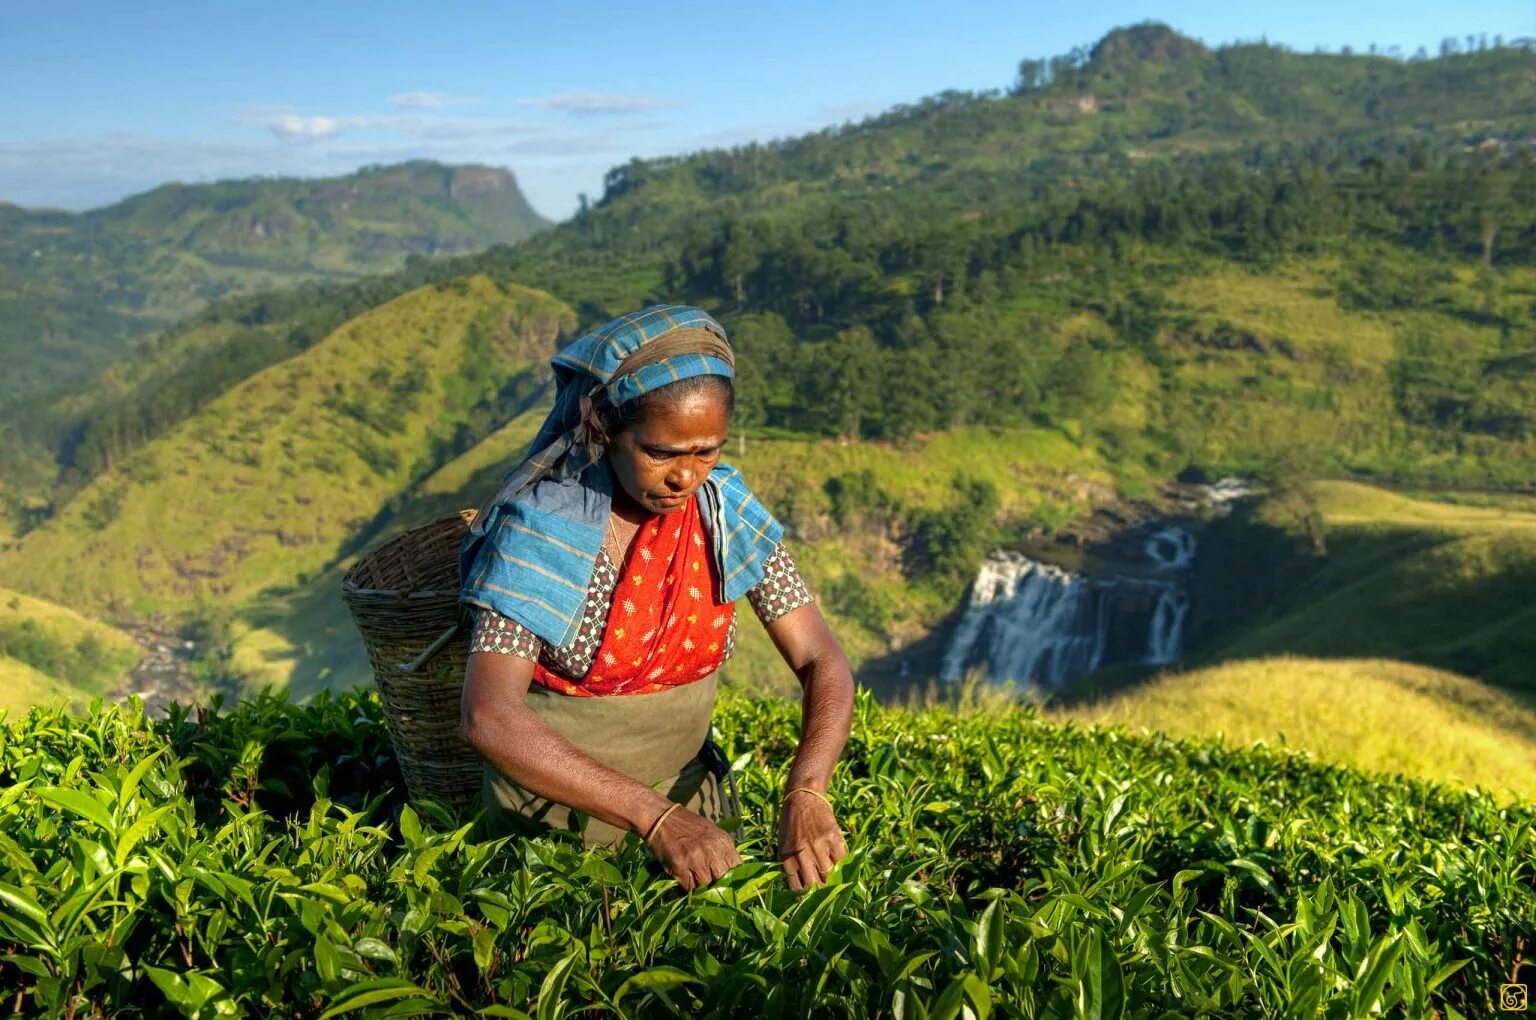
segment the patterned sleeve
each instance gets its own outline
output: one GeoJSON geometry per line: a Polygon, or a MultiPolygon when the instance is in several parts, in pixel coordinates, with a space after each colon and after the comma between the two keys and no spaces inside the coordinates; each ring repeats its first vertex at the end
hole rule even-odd
{"type": "Polygon", "coordinates": [[[763,580],[747,592],[747,597],[761,622],[766,626],[793,610],[813,602],[814,598],[797,569],[783,542],[777,545],[767,561],[763,580]]]}
{"type": "Polygon", "coordinates": [[[474,612],[475,622],[471,638],[470,653],[487,652],[512,655],[537,662],[543,645],[541,639],[518,623],[492,610],[478,609],[474,612]]]}

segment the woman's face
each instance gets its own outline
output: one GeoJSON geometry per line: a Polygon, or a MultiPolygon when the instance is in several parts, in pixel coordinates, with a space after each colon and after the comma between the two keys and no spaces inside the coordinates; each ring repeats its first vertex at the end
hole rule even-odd
{"type": "Polygon", "coordinates": [[[696,391],[673,400],[649,404],[637,425],[622,430],[606,449],[618,483],[633,502],[649,513],[664,514],[682,509],[714,467],[728,438],[729,412],[722,396],[712,389],[696,391]]]}

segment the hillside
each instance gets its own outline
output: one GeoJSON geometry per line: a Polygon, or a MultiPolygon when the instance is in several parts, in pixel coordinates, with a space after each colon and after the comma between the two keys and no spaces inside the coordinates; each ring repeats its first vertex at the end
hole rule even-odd
{"type": "MultiPolygon", "coordinates": [[[[433,420],[434,388],[471,386],[457,355],[444,351],[407,369],[420,326],[462,331],[480,294],[542,285],[569,310],[566,329],[657,299],[697,301],[723,318],[740,352],[737,461],[790,527],[791,542],[858,662],[901,676],[914,645],[935,639],[989,543],[1058,528],[1089,506],[1144,494],[1181,471],[1365,477],[1408,485],[1536,487],[1536,161],[1530,149],[1533,53],[1510,47],[1423,61],[1295,54],[1263,45],[1209,50],[1145,25],[1023,76],[1008,95],[944,95],[855,125],[781,143],[629,164],[612,172],[604,199],[577,219],[520,244],[374,278],[222,300],[103,377],[99,395],[66,394],[15,424],[32,438],[34,489],[12,503],[20,538],[0,554],[0,580],[55,596],[45,564],[73,557],[87,607],[193,612],[210,597],[238,624],[237,658],[257,676],[311,690],[356,680],[358,653],[333,594],[347,559],[402,526],[479,502],[530,429],[547,352],[516,356],[433,420]],[[380,391],[394,388],[405,406],[402,422],[380,391]]],[[[1522,642],[1523,552],[1505,543],[1485,558],[1490,627],[1469,660],[1453,639],[1371,618],[1380,635],[1359,646],[1341,625],[1335,646],[1293,648],[1291,636],[1237,647],[1268,626],[1270,578],[1210,573],[1201,647],[1220,657],[1292,651],[1410,658],[1509,683],[1522,642]]],[[[1342,554],[1315,563],[1276,544],[1293,595],[1346,588],[1358,565],[1342,554]]],[[[779,689],[786,683],[768,645],[746,637],[732,680],[779,689]]],[[[1400,603],[1401,586],[1357,592],[1356,616],[1400,603]]],[[[1263,522],[1229,547],[1267,541],[1263,522]]],[[[1352,548],[1341,523],[1336,553],[1352,548]]]]}
{"type": "Polygon", "coordinates": [[[268,697],[156,723],[116,706],[82,718],[42,711],[0,731],[0,783],[7,791],[6,853],[0,856],[0,931],[12,947],[0,960],[0,978],[15,1016],[49,1018],[96,1009],[201,1015],[566,1015],[991,1016],[1494,1016],[1501,983],[1536,980],[1524,944],[1536,924],[1536,812],[1450,787],[1308,762],[1305,756],[1047,722],[1034,713],[899,712],[858,695],[850,737],[830,789],[850,852],[823,887],[792,893],[771,854],[774,821],[801,715],[795,703],[723,692],[714,731],[740,773],[742,863],[709,889],[683,895],[636,838],[614,853],[552,835],[515,844],[480,839],[469,813],[431,804],[405,807],[378,697],[354,692],[296,707],[268,697]],[[98,852],[59,854],[61,829],[98,852]]]}
{"type": "Polygon", "coordinates": [[[574,324],[569,310],[537,291],[472,278],[412,292],[353,320],[300,355],[253,376],[91,484],[65,511],[0,555],[0,576],[33,593],[112,615],[164,610],[186,613],[209,599],[231,608],[272,585],[288,585],[329,564],[386,503],[449,456],[477,413],[502,401],[528,400],[538,392],[557,337],[574,324]],[[67,560],[75,565],[65,576],[50,566],[67,560]]]}
{"type": "Polygon", "coordinates": [[[1329,437],[1318,454],[1334,469],[1365,467],[1382,475],[1531,484],[1527,439],[1532,435],[1531,274],[1536,178],[1528,140],[1536,133],[1536,53],[1510,46],[1408,62],[1369,55],[1301,54],[1258,43],[1208,49],[1158,25],[1114,30],[1093,48],[1025,64],[1009,93],[943,93],[849,125],[786,141],[628,163],[610,172],[603,199],[579,217],[526,242],[390,278],[224,305],[144,356],[145,365],[99,387],[111,394],[35,406],[9,424],[19,441],[0,446],[0,474],[27,477],[9,496],[26,527],[70,499],[78,485],[251,372],[295,353],[351,316],[425,283],[476,272],[550,291],[589,325],[656,299],[688,299],[759,327],[763,388],[753,412],[779,427],[824,434],[854,430],[871,438],[978,420],[1001,424],[1072,416],[1049,399],[1068,384],[1083,400],[1128,382],[1175,405],[1116,431],[1132,457],[1221,458],[1237,468],[1273,455],[1272,443],[1206,445],[1206,388],[1225,401],[1256,386],[1287,404],[1259,436],[1282,432],[1296,404],[1325,416],[1343,405],[1362,426],[1329,437]],[[1264,278],[1288,257],[1303,263],[1279,289],[1366,318],[1395,319],[1368,355],[1338,335],[1298,353],[1281,333],[1252,337],[1218,306],[1193,336],[1173,314],[1180,280],[1264,278]],[[900,407],[885,414],[850,409],[834,396],[843,359],[852,378],[912,377],[900,407]],[[1168,357],[1223,357],[1234,354],[1218,378],[1167,379],[1168,357]],[[1429,335],[1447,326],[1473,334],[1470,348],[1429,335]],[[869,336],[858,358],[841,359],[840,338],[869,336]],[[1471,465],[1449,464],[1464,439],[1474,447],[1471,465]],[[1062,327],[1082,314],[1090,326],[1069,335],[1062,327]],[[782,337],[804,353],[784,359],[782,337]]]}
{"type": "Polygon", "coordinates": [[[547,224],[527,203],[510,171],[485,167],[451,167],[421,162],[367,169],[345,177],[325,179],[264,179],[195,185],[169,184],[103,208],[77,214],[0,204],[0,354],[9,366],[0,408],[11,406],[36,392],[82,383],[121,353],[132,339],[163,327],[228,294],[283,287],[309,279],[344,279],[397,268],[410,256],[453,255],[526,238],[547,224]]]}
{"type": "Polygon", "coordinates": [[[0,710],[23,712],[32,705],[65,701],[80,708],[89,697],[109,695],[115,685],[140,658],[142,652],[129,635],[61,606],[0,587],[0,710]]]}
{"type": "Polygon", "coordinates": [[[1213,662],[1285,653],[1322,657],[1379,657],[1403,659],[1449,669],[1514,689],[1536,690],[1536,602],[1536,500],[1506,498],[1491,506],[1474,506],[1397,494],[1359,484],[1335,481],[1316,484],[1316,501],[1325,529],[1325,554],[1318,555],[1287,532],[1290,523],[1261,506],[1215,528],[1208,542],[1227,543],[1228,556],[1203,558],[1197,568],[1197,644],[1191,648],[1200,662],[1213,662]]]}
{"type": "Polygon", "coordinates": [[[1501,796],[1536,802],[1536,711],[1505,693],[1456,674],[1389,660],[1333,660],[1280,657],[1230,663],[1183,673],[1169,673],[1097,701],[1052,709],[1051,717],[1108,725],[1124,724],[1135,732],[1159,731],[1175,738],[1208,738],[1222,735],[1234,747],[1261,741],[1268,745],[1306,750],[1318,761],[1378,772],[1391,772],[1463,786],[1477,786],[1501,796]]]}

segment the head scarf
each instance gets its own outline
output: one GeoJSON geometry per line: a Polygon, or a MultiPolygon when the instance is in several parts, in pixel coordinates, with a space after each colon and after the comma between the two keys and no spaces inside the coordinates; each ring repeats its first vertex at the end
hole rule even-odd
{"type": "MultiPolygon", "coordinates": [[[[612,320],[568,346],[551,360],[557,387],[555,404],[519,465],[509,473],[500,489],[478,512],[460,552],[460,602],[501,612],[553,644],[565,645],[575,636],[596,558],[606,532],[614,481],[603,456],[606,442],[597,415],[602,401],[614,407],[675,381],[707,374],[733,377],[735,360],[723,327],[704,311],[685,305],[658,305],[612,320]]],[[[782,534],[782,527],[752,494],[735,468],[719,463],[695,495],[713,544],[723,602],[733,602],[762,579],[766,562],[782,534]]]]}

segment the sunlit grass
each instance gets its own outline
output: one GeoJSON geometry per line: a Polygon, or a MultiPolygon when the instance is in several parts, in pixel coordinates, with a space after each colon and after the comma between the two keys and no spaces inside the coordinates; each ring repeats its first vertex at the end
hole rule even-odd
{"type": "Polygon", "coordinates": [[[30,621],[51,644],[72,649],[86,639],[96,642],[100,650],[88,675],[69,678],[51,676],[31,665],[0,654],[0,706],[23,707],[33,702],[49,701],[56,696],[65,696],[77,704],[81,698],[104,693],[140,659],[142,653],[136,642],[127,634],[107,624],[89,618],[71,608],[0,587],[0,625],[12,625],[30,621]]]}
{"type": "Polygon", "coordinates": [[[32,706],[60,704],[75,710],[82,708],[88,699],[86,693],[71,685],[48,675],[27,664],[0,654],[0,711],[14,718],[32,706]]]}
{"type": "Polygon", "coordinates": [[[314,347],[251,377],[93,483],[58,515],[0,558],[0,577],[37,594],[107,613],[142,614],[153,610],[186,611],[205,599],[232,609],[268,589],[299,584],[342,553],[344,544],[415,480],[437,445],[451,434],[467,376],[482,390],[547,356],[557,332],[575,322],[570,309],[539,292],[473,277],[450,286],[421,288],[351,320],[314,347]],[[492,335],[473,349],[471,333],[476,327],[492,335]]]}
{"type": "Polygon", "coordinates": [[[1249,658],[1284,652],[1331,657],[1390,657],[1443,666],[1512,688],[1536,689],[1536,528],[1536,514],[1499,507],[1475,507],[1420,500],[1349,482],[1325,482],[1315,486],[1328,533],[1329,553],[1288,611],[1278,613],[1223,641],[1216,651],[1222,658],[1249,658]]]}
{"type": "Polygon", "coordinates": [[[1260,741],[1309,751],[1321,761],[1482,788],[1506,796],[1536,801],[1536,712],[1509,693],[1449,672],[1383,659],[1333,660],[1283,657],[1230,663],[1186,673],[1168,673],[1094,703],[1047,710],[1051,718],[1129,727],[1133,731],[1161,731],[1177,738],[1222,736],[1241,746],[1260,741]]]}
{"type": "Polygon", "coordinates": [[[1171,289],[1170,298],[1208,325],[1222,320],[1265,341],[1284,341],[1299,350],[1314,354],[1334,344],[1345,346],[1352,360],[1379,368],[1392,358],[1395,351],[1395,335],[1390,325],[1376,317],[1351,313],[1341,308],[1334,294],[1339,264],[1331,260],[1297,261],[1260,272],[1231,268],[1187,278],[1171,289]]]}

